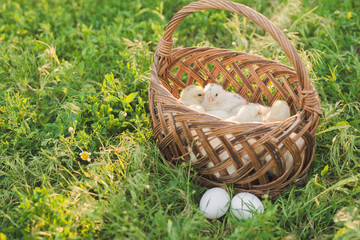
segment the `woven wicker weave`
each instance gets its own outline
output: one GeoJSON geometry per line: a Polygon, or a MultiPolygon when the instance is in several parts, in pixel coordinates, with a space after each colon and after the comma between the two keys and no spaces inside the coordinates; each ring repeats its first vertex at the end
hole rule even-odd
{"type": "Polygon", "coordinates": [[[149,100],[151,120],[154,136],[163,155],[173,168],[184,162],[193,168],[192,176],[208,187],[233,185],[236,192],[247,191],[259,196],[265,194],[276,196],[291,185],[303,183],[313,158],[316,144],[315,135],[320,113],[320,104],[316,90],[311,84],[304,65],[296,51],[283,33],[263,15],[241,4],[219,0],[204,0],[192,3],[177,12],[168,25],[163,36],[159,41],[152,70],[149,88],[149,100]],[[278,42],[293,65],[293,68],[265,58],[231,50],[206,47],[193,47],[173,49],[172,36],[179,23],[190,13],[206,9],[223,9],[243,15],[256,23],[269,33],[278,42]],[[234,123],[189,108],[178,100],[180,90],[195,83],[203,86],[218,81],[226,90],[233,89],[248,101],[271,106],[275,100],[284,99],[290,107],[292,116],[283,122],[265,123],[234,123]],[[284,162],[289,158],[293,160],[287,168],[284,162]]]}

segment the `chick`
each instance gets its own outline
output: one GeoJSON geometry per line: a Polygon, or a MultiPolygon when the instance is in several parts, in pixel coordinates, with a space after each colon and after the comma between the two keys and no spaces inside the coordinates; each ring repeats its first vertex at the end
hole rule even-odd
{"type": "Polygon", "coordinates": [[[196,110],[200,112],[204,112],[204,110],[202,106],[201,105],[204,99],[204,89],[200,86],[193,85],[189,85],[181,92],[179,100],[191,108],[196,110]]]}
{"type": "Polygon", "coordinates": [[[205,95],[204,100],[202,105],[205,110],[207,111],[218,110],[222,110],[230,114],[232,110],[240,105],[242,105],[246,104],[246,100],[239,95],[235,93],[228,92],[222,88],[222,86],[217,84],[211,83],[213,84],[208,84],[204,89],[205,95]]]}
{"type": "MultiPolygon", "coordinates": [[[[270,107],[266,106],[256,103],[249,103],[246,105],[240,105],[242,106],[236,108],[236,112],[229,118],[227,120],[239,122],[265,122],[265,118],[270,110],[270,107]]],[[[234,112],[234,111],[235,110],[231,111],[234,112]]]]}
{"type": "Polygon", "coordinates": [[[222,110],[212,110],[210,111],[206,111],[206,113],[213,115],[214,115],[220,118],[225,119],[229,118],[230,116],[226,111],[222,110]]]}
{"type": "Polygon", "coordinates": [[[290,109],[288,105],[285,101],[280,100],[276,100],[273,104],[270,110],[266,116],[265,121],[268,122],[283,121],[290,117],[290,109]]]}
{"type": "Polygon", "coordinates": [[[259,112],[258,108],[255,105],[251,104],[252,105],[248,104],[249,105],[244,105],[239,108],[237,113],[235,114],[237,115],[232,116],[226,120],[238,122],[240,123],[245,122],[254,122],[258,121],[257,118],[259,116],[259,112]]]}
{"type": "Polygon", "coordinates": [[[270,107],[266,106],[256,103],[249,103],[252,104],[258,109],[258,115],[256,117],[256,121],[259,122],[265,122],[265,119],[270,110],[270,107]]]}

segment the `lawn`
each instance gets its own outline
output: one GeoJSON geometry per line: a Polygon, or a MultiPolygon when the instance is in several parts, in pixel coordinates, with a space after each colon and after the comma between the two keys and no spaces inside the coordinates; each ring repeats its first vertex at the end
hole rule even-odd
{"type": "MultiPolygon", "coordinates": [[[[360,61],[360,2],[356,0],[333,1],[325,0],[236,0],[262,13],[281,29],[295,46],[305,63],[312,81],[319,94],[323,111],[318,128],[316,153],[305,184],[285,191],[279,197],[264,200],[265,213],[247,221],[239,221],[230,213],[218,220],[209,221],[201,213],[198,206],[201,196],[206,190],[188,177],[186,168],[170,169],[157,149],[150,125],[147,95],[150,70],[157,44],[173,14],[191,1],[187,0],[74,0],[3,0],[0,5],[0,239],[318,239],[360,239],[359,185],[360,171],[360,61]],[[82,160],[79,155],[84,151],[91,152],[90,161],[82,160]]],[[[176,46],[212,46],[248,52],[290,64],[282,51],[272,38],[253,23],[229,12],[209,10],[189,15],[175,32],[176,46]]]]}

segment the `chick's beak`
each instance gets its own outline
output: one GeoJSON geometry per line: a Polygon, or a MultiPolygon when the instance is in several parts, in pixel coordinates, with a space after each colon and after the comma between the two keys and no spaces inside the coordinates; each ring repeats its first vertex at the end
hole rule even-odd
{"type": "Polygon", "coordinates": [[[210,95],[209,97],[209,101],[210,103],[214,101],[213,97],[210,95]]]}

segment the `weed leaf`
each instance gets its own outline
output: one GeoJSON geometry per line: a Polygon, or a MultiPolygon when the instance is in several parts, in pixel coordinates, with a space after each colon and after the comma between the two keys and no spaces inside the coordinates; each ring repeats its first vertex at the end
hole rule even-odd
{"type": "Polygon", "coordinates": [[[134,100],[138,93],[136,92],[130,94],[126,97],[125,102],[127,104],[128,104],[132,102],[134,100]]]}
{"type": "Polygon", "coordinates": [[[329,167],[327,164],[321,172],[321,176],[324,176],[328,171],[329,167]]]}

